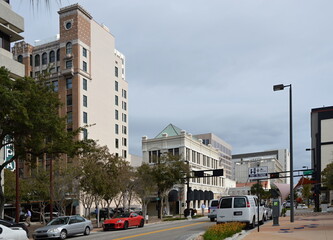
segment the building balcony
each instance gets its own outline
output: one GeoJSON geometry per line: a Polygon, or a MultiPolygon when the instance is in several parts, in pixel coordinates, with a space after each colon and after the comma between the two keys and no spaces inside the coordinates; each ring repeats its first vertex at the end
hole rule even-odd
{"type": "Polygon", "coordinates": [[[67,69],[63,69],[61,73],[62,73],[62,75],[66,77],[70,77],[74,76],[74,68],[69,68],[67,69]]]}

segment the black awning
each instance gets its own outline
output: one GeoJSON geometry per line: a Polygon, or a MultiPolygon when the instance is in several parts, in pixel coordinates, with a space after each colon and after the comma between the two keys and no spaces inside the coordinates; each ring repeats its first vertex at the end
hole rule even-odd
{"type": "Polygon", "coordinates": [[[200,200],[200,194],[198,190],[194,190],[194,200],[200,200]]]}
{"type": "Polygon", "coordinates": [[[179,195],[177,190],[171,190],[168,195],[168,201],[170,202],[174,202],[179,201],[179,195]]]}
{"type": "Polygon", "coordinates": [[[199,195],[200,199],[198,200],[204,200],[204,192],[201,190],[199,190],[199,195]]]}

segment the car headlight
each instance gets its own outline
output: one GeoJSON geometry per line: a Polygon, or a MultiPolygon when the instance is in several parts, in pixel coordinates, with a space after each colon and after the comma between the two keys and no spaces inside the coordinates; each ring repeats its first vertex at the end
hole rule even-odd
{"type": "Polygon", "coordinates": [[[49,229],[48,232],[51,233],[56,233],[60,232],[60,230],[56,228],[54,229],[49,229]]]}
{"type": "Polygon", "coordinates": [[[122,221],[123,220],[119,220],[115,223],[121,223],[122,221]]]}

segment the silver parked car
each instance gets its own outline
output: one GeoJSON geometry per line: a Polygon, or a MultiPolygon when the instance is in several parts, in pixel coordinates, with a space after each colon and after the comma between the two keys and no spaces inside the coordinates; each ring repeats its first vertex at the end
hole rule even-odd
{"type": "Polygon", "coordinates": [[[80,216],[61,216],[49,222],[46,226],[36,229],[33,233],[33,238],[36,239],[50,239],[57,238],[64,239],[68,236],[79,234],[89,235],[91,230],[93,229],[93,226],[91,221],[84,218],[80,216]]]}

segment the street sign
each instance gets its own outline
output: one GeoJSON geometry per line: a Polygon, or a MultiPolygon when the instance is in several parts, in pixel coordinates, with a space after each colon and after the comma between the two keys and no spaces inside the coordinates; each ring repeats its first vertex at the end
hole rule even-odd
{"type": "Polygon", "coordinates": [[[267,166],[263,166],[261,167],[249,168],[248,171],[248,176],[250,180],[253,180],[264,179],[268,178],[268,168],[267,166]]]}
{"type": "MultiPolygon", "coordinates": [[[[7,145],[6,145],[4,149],[5,151],[5,155],[4,162],[10,161],[13,156],[14,156],[14,152],[13,145],[11,144],[7,145]]],[[[12,162],[6,165],[5,168],[10,169],[8,170],[14,171],[15,169],[15,163],[13,160],[12,162]]]]}
{"type": "Polygon", "coordinates": [[[302,172],[304,173],[302,174],[307,175],[312,175],[314,171],[315,170],[306,170],[302,172]]]}

